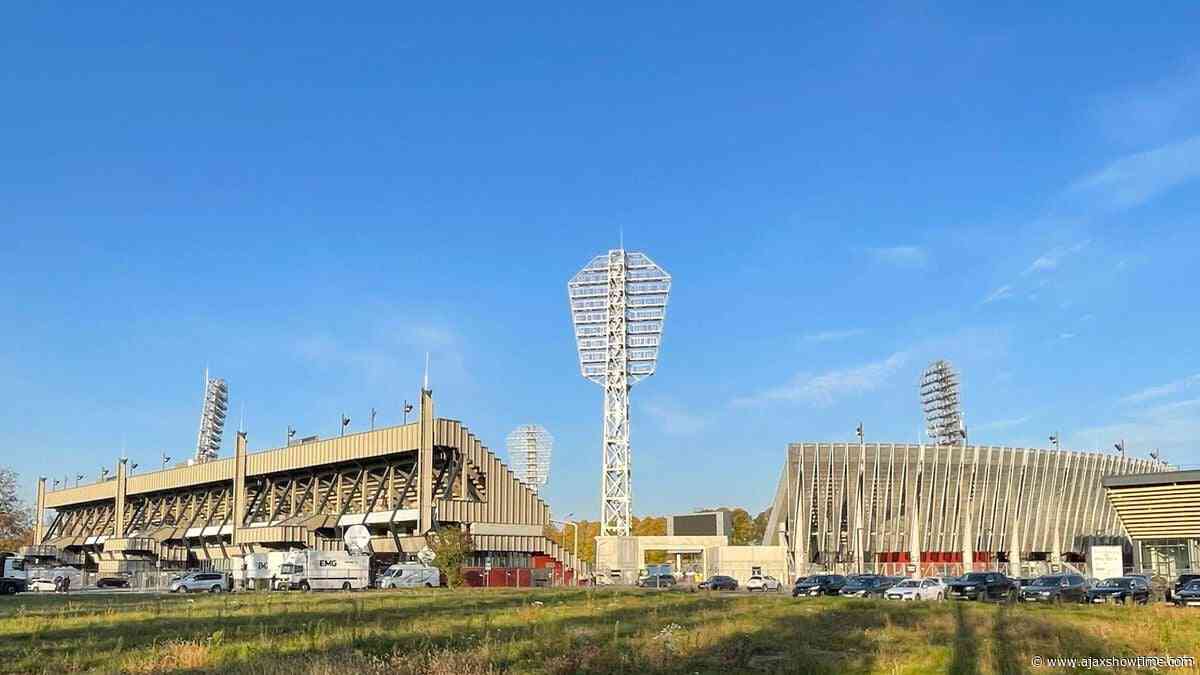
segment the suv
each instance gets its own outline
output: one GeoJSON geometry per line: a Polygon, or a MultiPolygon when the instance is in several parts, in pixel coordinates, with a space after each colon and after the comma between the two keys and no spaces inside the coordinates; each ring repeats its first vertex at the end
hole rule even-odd
{"type": "Polygon", "coordinates": [[[226,574],[218,572],[198,572],[186,575],[171,582],[168,590],[172,593],[208,592],[218,593],[228,590],[230,586],[230,580],[226,574]]]}
{"type": "Polygon", "coordinates": [[[1017,587],[1016,583],[1004,575],[998,572],[971,572],[948,582],[946,594],[947,599],[966,600],[979,600],[996,599],[1010,602],[1016,599],[1017,587]]]}
{"type": "Polygon", "coordinates": [[[792,593],[793,597],[806,596],[837,595],[847,582],[844,576],[836,574],[820,574],[797,580],[792,593]]]}
{"type": "Polygon", "coordinates": [[[1167,599],[1168,601],[1173,600],[1174,595],[1178,593],[1192,581],[1200,580],[1200,573],[1183,573],[1178,576],[1170,590],[1167,599]]]}
{"type": "Polygon", "coordinates": [[[669,574],[659,574],[645,577],[637,581],[637,586],[645,588],[670,588],[676,586],[676,581],[673,575],[669,574]]]}
{"type": "Polygon", "coordinates": [[[716,575],[703,582],[700,584],[700,588],[711,590],[737,590],[738,584],[734,578],[722,575],[716,575]]]}
{"type": "Polygon", "coordinates": [[[1082,576],[1074,574],[1044,575],[1035,579],[1028,585],[1020,589],[1019,599],[1023,602],[1047,602],[1057,604],[1068,601],[1080,603],[1087,600],[1088,590],[1088,584],[1082,576]]]}
{"type": "Polygon", "coordinates": [[[769,575],[753,575],[748,580],[746,584],[747,591],[762,591],[760,592],[773,591],[778,592],[782,590],[782,585],[780,581],[769,575]]]}

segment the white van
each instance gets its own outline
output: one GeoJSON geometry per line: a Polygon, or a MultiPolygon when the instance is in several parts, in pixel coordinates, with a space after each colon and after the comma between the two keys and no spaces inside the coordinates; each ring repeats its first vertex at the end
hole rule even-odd
{"type": "Polygon", "coordinates": [[[416,587],[438,587],[440,583],[440,571],[435,567],[417,563],[405,563],[390,565],[380,577],[377,584],[380,589],[411,588],[416,587]]]}
{"type": "Polygon", "coordinates": [[[290,552],[281,566],[276,588],[280,590],[361,590],[369,587],[370,556],[366,554],[353,554],[343,551],[329,551],[303,550],[290,552]]]}

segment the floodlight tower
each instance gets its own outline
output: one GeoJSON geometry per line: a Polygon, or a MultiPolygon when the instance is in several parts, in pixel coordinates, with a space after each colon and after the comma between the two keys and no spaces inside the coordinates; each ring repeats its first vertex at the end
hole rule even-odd
{"type": "Polygon", "coordinates": [[[956,445],[963,440],[963,425],[960,405],[958,376],[950,363],[944,360],[937,360],[929,365],[924,372],[920,386],[920,391],[926,422],[928,434],[937,445],[956,445]]]}
{"type": "Polygon", "coordinates": [[[582,376],[604,387],[604,406],[600,536],[629,536],[631,528],[631,462],[629,439],[629,391],[632,386],[655,372],[671,281],[670,275],[641,252],[625,252],[623,247],[594,258],[569,281],[568,288],[582,376]]]}
{"type": "Polygon", "coordinates": [[[228,407],[228,388],[224,379],[210,378],[206,368],[205,373],[205,389],[195,459],[195,463],[203,463],[216,458],[220,448],[223,429],[228,407]]]}
{"type": "Polygon", "coordinates": [[[506,443],[511,468],[517,477],[535,492],[549,481],[550,465],[553,444],[553,437],[542,425],[530,424],[519,426],[508,435],[506,443]]]}

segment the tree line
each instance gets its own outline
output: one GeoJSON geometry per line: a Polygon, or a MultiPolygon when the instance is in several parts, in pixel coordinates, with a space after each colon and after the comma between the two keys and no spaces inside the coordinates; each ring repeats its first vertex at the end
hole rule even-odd
{"type": "MultiPolygon", "coordinates": [[[[719,511],[731,513],[732,531],[729,540],[731,545],[740,546],[761,544],[771,510],[765,510],[752,517],[744,508],[718,507],[694,509],[698,512],[719,511]]],[[[556,542],[567,551],[573,551],[577,531],[579,540],[579,558],[584,561],[595,563],[595,539],[599,535],[600,525],[598,521],[577,520],[578,529],[566,525],[561,528],[550,525],[545,528],[545,535],[556,542]]],[[[639,518],[635,516],[632,520],[632,536],[665,536],[667,532],[667,516],[650,516],[639,518]]],[[[667,562],[666,552],[649,550],[646,554],[646,563],[653,564],[667,562]]]]}

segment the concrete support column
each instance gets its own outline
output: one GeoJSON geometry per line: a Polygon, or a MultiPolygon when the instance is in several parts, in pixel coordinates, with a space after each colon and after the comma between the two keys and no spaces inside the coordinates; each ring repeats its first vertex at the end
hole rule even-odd
{"type": "Polygon", "coordinates": [[[240,543],[239,538],[240,531],[246,515],[246,505],[247,437],[245,431],[238,431],[236,435],[234,475],[232,483],[233,507],[233,514],[231,520],[231,544],[236,545],[240,543]]]}
{"type": "Polygon", "coordinates": [[[45,512],[46,477],[41,477],[38,482],[35,509],[34,537],[33,544],[38,545],[42,543],[45,536],[44,528],[45,512]]]}
{"type": "Polygon", "coordinates": [[[118,461],[114,503],[115,504],[114,513],[114,527],[113,525],[114,538],[122,538],[126,535],[125,530],[126,495],[126,487],[128,468],[128,463],[126,458],[122,458],[118,461]]]}
{"type": "MultiPolygon", "coordinates": [[[[418,535],[423,535],[433,528],[433,494],[432,487],[433,475],[434,411],[431,389],[422,388],[421,393],[419,429],[419,447],[417,472],[419,481],[418,485],[419,505],[419,520],[418,535]]],[[[494,489],[490,484],[488,489],[494,489]]]]}

